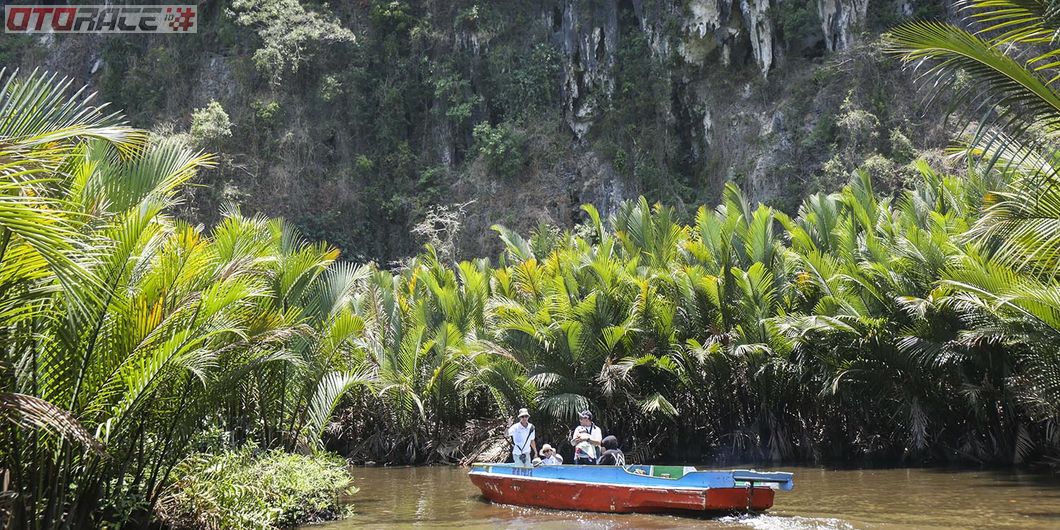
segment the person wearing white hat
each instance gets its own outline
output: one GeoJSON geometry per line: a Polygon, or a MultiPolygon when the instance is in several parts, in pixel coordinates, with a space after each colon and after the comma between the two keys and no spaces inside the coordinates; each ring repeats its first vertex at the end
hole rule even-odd
{"type": "Polygon", "coordinates": [[[532,459],[537,453],[535,438],[535,429],[533,424],[529,423],[529,411],[525,408],[521,408],[518,412],[518,421],[508,429],[508,436],[512,442],[513,461],[518,465],[526,467],[531,466],[532,459]]]}
{"type": "Polygon", "coordinates": [[[541,447],[540,452],[541,458],[540,465],[558,465],[563,464],[563,460],[562,456],[555,452],[555,449],[551,445],[546,443],[541,447]]]}

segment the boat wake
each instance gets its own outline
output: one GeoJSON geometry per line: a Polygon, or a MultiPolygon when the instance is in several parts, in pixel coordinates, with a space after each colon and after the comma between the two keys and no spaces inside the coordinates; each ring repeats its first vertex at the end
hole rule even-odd
{"type": "Polygon", "coordinates": [[[748,515],[724,517],[717,521],[743,527],[747,527],[757,530],[855,530],[854,526],[848,522],[833,518],[820,518],[793,516],[786,516],[762,514],[763,515],[748,515]]]}

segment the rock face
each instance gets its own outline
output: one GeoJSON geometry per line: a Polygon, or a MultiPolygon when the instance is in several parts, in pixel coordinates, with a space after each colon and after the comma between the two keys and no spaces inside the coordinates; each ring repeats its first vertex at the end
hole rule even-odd
{"type": "Polygon", "coordinates": [[[857,30],[864,24],[866,18],[868,6],[868,0],[817,0],[818,12],[825,37],[825,43],[829,51],[846,50],[854,41],[857,30]]]}
{"type": "Polygon", "coordinates": [[[814,2],[824,37],[824,45],[829,52],[849,49],[866,19],[868,0],[689,0],[685,2],[661,2],[646,0],[602,0],[591,2],[565,0],[554,7],[550,16],[554,39],[566,57],[563,86],[567,123],[577,138],[583,137],[591,126],[603,100],[611,96],[614,89],[613,69],[616,59],[615,54],[624,30],[631,29],[621,27],[620,18],[635,20],[637,30],[646,36],[656,59],[666,61],[674,50],[685,63],[694,67],[709,68],[718,64],[726,67],[741,66],[743,61],[750,60],[764,79],[775,66],[784,52],[776,30],[775,12],[782,2],[814,2]],[[665,30],[675,24],[681,29],[676,32],[665,30]]]}
{"type": "Polygon", "coordinates": [[[408,231],[434,205],[467,204],[461,256],[489,255],[499,250],[490,226],[496,222],[526,232],[541,223],[569,227],[583,219],[579,205],[592,202],[605,215],[637,195],[683,207],[715,201],[725,181],[737,181],[752,200],[797,202],[844,142],[836,134],[837,112],[850,93],[896,95],[884,104],[890,119],[880,127],[880,139],[906,126],[914,112],[901,107],[903,89],[879,89],[899,77],[893,72],[855,70],[876,59],[840,60],[829,55],[862,53],[857,41],[880,9],[892,11],[882,19],[912,16],[937,0],[777,0],[536,0],[532,2],[483,2],[479,0],[367,0],[329,3],[294,0],[359,36],[354,43],[330,44],[326,35],[294,35],[299,39],[319,39],[305,45],[299,73],[273,85],[255,61],[255,50],[268,44],[258,28],[238,24],[227,12],[231,2],[205,3],[201,17],[211,22],[197,39],[172,40],[48,35],[15,66],[41,67],[75,77],[127,112],[137,126],[188,130],[191,111],[216,100],[226,109],[235,128],[232,141],[204,147],[224,153],[226,161],[188,203],[190,219],[208,224],[221,203],[236,202],[249,211],[285,216],[312,236],[339,244],[351,259],[397,260],[420,249],[408,231]],[[518,167],[503,175],[487,164],[476,128],[484,124],[518,167]]]}
{"type": "Polygon", "coordinates": [[[725,66],[731,65],[733,49],[745,34],[742,16],[743,4],[734,6],[731,0],[693,0],[687,3],[685,12],[679,14],[684,21],[683,30],[677,45],[683,59],[692,64],[703,66],[716,52],[718,61],[725,66]]]}
{"type": "MultiPolygon", "coordinates": [[[[776,178],[777,167],[792,167],[791,153],[800,149],[799,139],[816,126],[820,110],[809,120],[789,120],[768,86],[774,72],[790,61],[851,50],[865,30],[870,0],[687,0],[680,2],[644,0],[597,0],[592,2],[563,0],[552,9],[551,24],[553,39],[563,53],[563,80],[564,118],[577,143],[586,140],[616,93],[615,69],[622,67],[616,55],[627,38],[645,38],[654,60],[667,65],[669,98],[660,110],[671,124],[679,142],[685,171],[721,175],[726,179],[741,181],[752,198],[766,200],[787,194],[788,183],[776,178]]],[[[596,186],[572,192],[584,201],[612,204],[644,192],[634,183],[609,185],[605,194],[596,186]]],[[[897,16],[910,16],[915,0],[908,0],[894,8],[897,16]]],[[[893,9],[879,0],[878,9],[893,9]]],[[[622,171],[609,168],[620,179],[622,171]]],[[[815,104],[828,105],[819,97],[815,104]]],[[[787,71],[782,75],[792,78],[794,73],[787,71]]]]}
{"type": "Polygon", "coordinates": [[[553,26],[557,30],[553,36],[567,59],[564,69],[563,92],[565,96],[565,108],[568,125],[579,139],[586,133],[598,109],[600,100],[611,96],[614,89],[614,77],[612,73],[618,40],[617,2],[579,2],[575,0],[569,0],[553,10],[553,26]]]}
{"type": "Polygon", "coordinates": [[[741,0],[740,7],[743,15],[748,36],[752,48],[755,61],[764,77],[768,73],[773,64],[774,54],[774,48],[773,25],[769,15],[770,4],[769,0],[741,0]]]}

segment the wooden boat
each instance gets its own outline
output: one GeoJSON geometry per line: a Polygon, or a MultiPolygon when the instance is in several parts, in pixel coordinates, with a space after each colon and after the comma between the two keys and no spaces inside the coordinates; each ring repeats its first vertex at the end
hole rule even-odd
{"type": "Polygon", "coordinates": [[[641,465],[619,466],[566,465],[523,467],[512,464],[474,463],[468,476],[488,499],[497,503],[570,510],[623,513],[636,512],[677,512],[681,511],[720,512],[764,511],[773,505],[775,490],[789,490],[793,489],[792,473],[768,473],[745,470],[714,471],[685,466],[651,466],[641,465]]]}

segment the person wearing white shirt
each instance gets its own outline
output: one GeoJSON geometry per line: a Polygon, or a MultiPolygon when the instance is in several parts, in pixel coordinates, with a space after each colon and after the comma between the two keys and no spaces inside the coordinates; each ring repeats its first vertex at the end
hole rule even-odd
{"type": "Polygon", "coordinates": [[[513,445],[512,451],[513,455],[513,461],[518,465],[526,467],[531,466],[532,458],[537,452],[535,438],[535,429],[533,424],[529,423],[529,414],[527,408],[521,408],[518,413],[518,421],[508,429],[508,436],[511,440],[513,445]]]}
{"type": "Polygon", "coordinates": [[[587,410],[579,413],[579,424],[572,433],[571,440],[571,445],[575,447],[575,453],[574,464],[595,464],[598,456],[602,438],[602,430],[592,422],[592,414],[587,410]]]}

